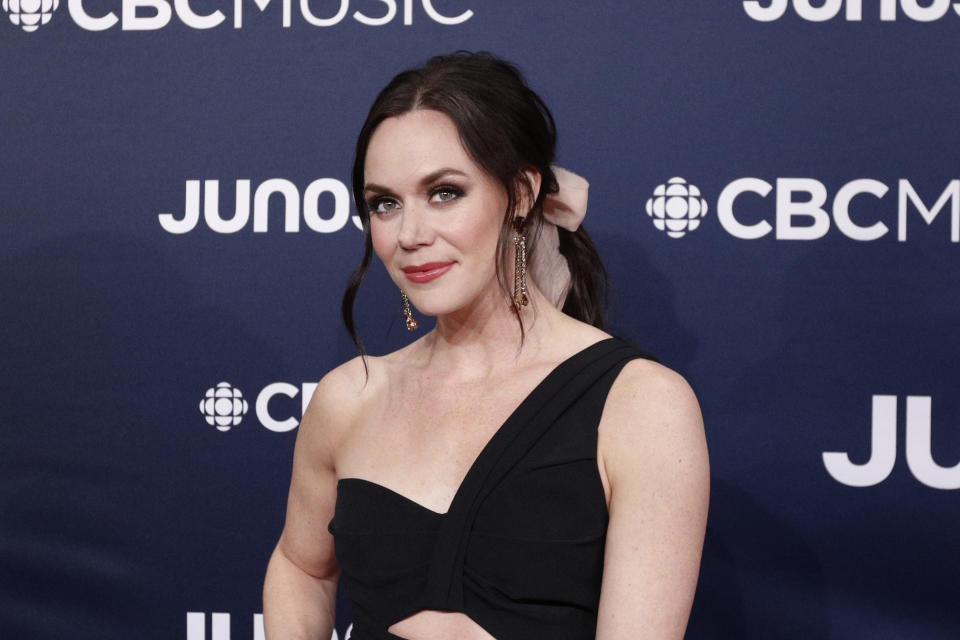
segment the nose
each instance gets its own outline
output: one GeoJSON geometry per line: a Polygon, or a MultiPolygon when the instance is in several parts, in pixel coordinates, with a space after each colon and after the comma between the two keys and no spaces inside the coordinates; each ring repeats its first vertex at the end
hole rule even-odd
{"type": "Polygon", "coordinates": [[[428,245],[432,242],[433,232],[429,222],[428,213],[415,205],[409,205],[404,207],[401,217],[398,235],[398,245],[405,250],[412,250],[422,246],[428,245]]]}

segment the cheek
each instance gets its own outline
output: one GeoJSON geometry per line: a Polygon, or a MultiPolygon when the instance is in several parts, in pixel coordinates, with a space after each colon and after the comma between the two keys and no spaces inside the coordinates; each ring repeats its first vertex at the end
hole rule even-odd
{"type": "Polygon", "coordinates": [[[495,247],[498,239],[503,222],[503,211],[505,207],[505,202],[501,202],[499,198],[489,197],[484,200],[467,222],[465,234],[471,238],[475,246],[482,245],[486,248],[495,247]]]}
{"type": "Polygon", "coordinates": [[[396,246],[396,242],[388,227],[374,220],[371,220],[370,227],[371,243],[374,251],[380,259],[386,263],[392,255],[396,246]]]}
{"type": "Polygon", "coordinates": [[[484,220],[482,216],[470,216],[470,217],[456,225],[451,225],[442,232],[444,239],[461,253],[463,258],[482,264],[487,263],[493,264],[496,245],[499,232],[499,225],[494,225],[488,220],[484,220]]]}
{"type": "MultiPolygon", "coordinates": [[[[494,215],[487,216],[485,220],[477,224],[475,231],[475,238],[483,238],[484,245],[493,257],[498,242],[503,224],[502,214],[500,210],[494,208],[494,215]]],[[[496,202],[493,206],[495,207],[500,203],[496,202]]]]}

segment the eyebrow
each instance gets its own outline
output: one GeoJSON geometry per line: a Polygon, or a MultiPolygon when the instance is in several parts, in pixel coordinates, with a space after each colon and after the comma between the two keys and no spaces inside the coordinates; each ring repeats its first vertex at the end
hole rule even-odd
{"type": "MultiPolygon", "coordinates": [[[[466,174],[459,170],[452,168],[442,168],[423,177],[420,181],[420,186],[427,186],[446,176],[453,175],[463,177],[468,177],[466,174]]],[[[387,195],[392,195],[392,190],[386,187],[372,183],[367,183],[364,187],[364,192],[369,192],[387,195]]]]}

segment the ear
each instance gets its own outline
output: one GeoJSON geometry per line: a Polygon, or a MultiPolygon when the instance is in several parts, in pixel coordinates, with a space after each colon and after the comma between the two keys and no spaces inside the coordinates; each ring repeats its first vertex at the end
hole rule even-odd
{"type": "Polygon", "coordinates": [[[531,166],[524,169],[518,181],[518,194],[519,196],[516,215],[523,217],[527,215],[532,208],[539,195],[542,182],[542,177],[539,171],[535,168],[531,166]]]}

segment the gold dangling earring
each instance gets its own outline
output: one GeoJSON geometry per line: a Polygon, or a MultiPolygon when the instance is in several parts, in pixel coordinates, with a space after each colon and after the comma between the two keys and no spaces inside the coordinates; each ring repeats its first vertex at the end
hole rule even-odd
{"type": "Polygon", "coordinates": [[[402,301],[402,311],[405,318],[405,324],[409,332],[418,329],[418,320],[413,316],[411,306],[407,295],[404,290],[400,290],[402,301]]]}
{"type": "Polygon", "coordinates": [[[519,217],[515,219],[514,226],[515,227],[513,240],[515,247],[515,265],[513,299],[513,307],[515,312],[519,313],[521,308],[528,305],[529,299],[527,294],[526,273],[526,249],[525,238],[521,230],[525,218],[519,217]]]}

